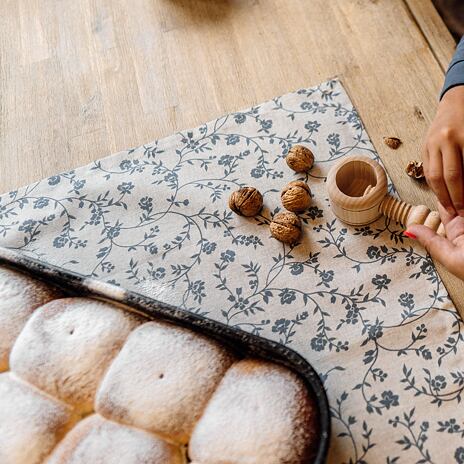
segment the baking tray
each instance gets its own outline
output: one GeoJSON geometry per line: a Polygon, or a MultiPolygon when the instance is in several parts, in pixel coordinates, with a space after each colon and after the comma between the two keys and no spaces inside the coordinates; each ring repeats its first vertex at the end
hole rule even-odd
{"type": "Polygon", "coordinates": [[[314,464],[322,464],[326,462],[330,437],[330,416],[328,400],[321,380],[310,364],[301,356],[290,348],[268,339],[262,338],[237,328],[231,327],[199,315],[182,310],[174,306],[132,291],[69,271],[36,260],[16,251],[0,247],[0,264],[9,266],[45,282],[59,287],[70,296],[90,296],[106,300],[123,306],[129,310],[143,315],[150,319],[165,320],[206,335],[233,349],[244,356],[255,356],[269,360],[285,366],[294,371],[302,378],[313,397],[318,408],[319,418],[319,445],[315,454],[314,464]]]}

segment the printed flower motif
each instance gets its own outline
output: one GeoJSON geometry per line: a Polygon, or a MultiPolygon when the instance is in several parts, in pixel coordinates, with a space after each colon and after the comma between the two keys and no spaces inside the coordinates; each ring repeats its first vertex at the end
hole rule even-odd
{"type": "Polygon", "coordinates": [[[346,323],[354,325],[359,321],[359,310],[356,306],[348,304],[345,308],[347,309],[346,315],[345,318],[346,323]]]}
{"type": "Polygon", "coordinates": [[[222,155],[218,161],[218,164],[224,166],[229,166],[233,163],[234,157],[226,154],[227,155],[222,155]]]}
{"type": "Polygon", "coordinates": [[[327,140],[328,144],[332,145],[336,147],[340,146],[340,138],[339,134],[333,133],[332,133],[328,135],[327,140]]]}
{"type": "Polygon", "coordinates": [[[421,352],[423,359],[428,360],[432,359],[432,354],[430,350],[425,348],[421,352]]]}
{"type": "Polygon", "coordinates": [[[366,253],[369,258],[372,259],[378,259],[380,256],[380,249],[376,246],[369,246],[366,253]]]}
{"type": "MultiPolygon", "coordinates": [[[[450,418],[449,421],[444,422],[443,426],[444,425],[447,429],[447,432],[450,433],[455,433],[460,430],[460,426],[457,423],[455,418],[450,418]]],[[[464,447],[463,450],[464,452],[464,447]]]]}
{"type": "Polygon", "coordinates": [[[320,275],[320,277],[323,283],[327,284],[333,281],[334,275],[334,271],[332,270],[328,270],[330,271],[322,271],[320,275]]]}
{"type": "Polygon", "coordinates": [[[151,197],[145,196],[140,199],[138,204],[141,209],[147,211],[151,211],[153,207],[153,200],[151,197]]]}
{"type": "Polygon", "coordinates": [[[37,199],[34,203],[34,209],[42,209],[47,206],[48,206],[49,202],[50,201],[46,198],[42,198],[44,197],[37,199]]]}
{"type": "Polygon", "coordinates": [[[119,225],[115,225],[107,228],[107,237],[112,240],[120,235],[120,227],[119,225]]]}
{"type": "Polygon", "coordinates": [[[164,278],[166,274],[166,271],[164,267],[158,267],[158,268],[151,271],[150,274],[155,280],[159,280],[164,278]]]}
{"type": "Polygon", "coordinates": [[[375,285],[378,290],[384,289],[388,290],[388,284],[390,284],[392,280],[388,278],[386,274],[381,275],[377,274],[376,275],[372,280],[373,285],[375,285]]]}
{"type": "Polygon", "coordinates": [[[69,241],[67,237],[63,236],[57,236],[53,241],[53,246],[56,248],[61,248],[65,246],[68,242],[69,241]]]}
{"type": "Polygon", "coordinates": [[[48,178],[48,184],[51,186],[56,185],[61,181],[61,177],[59,175],[55,175],[48,178]]]}
{"type": "Polygon", "coordinates": [[[126,159],[124,160],[122,160],[119,165],[119,168],[123,171],[129,170],[132,166],[132,162],[130,160],[126,159]]]}
{"type": "Polygon", "coordinates": [[[277,333],[281,335],[285,334],[290,324],[290,320],[282,318],[275,321],[275,323],[271,330],[273,331],[271,332],[277,333]]]}
{"type": "Polygon", "coordinates": [[[205,288],[205,282],[201,280],[197,280],[189,284],[189,289],[192,293],[194,296],[194,300],[200,303],[202,302],[202,298],[206,297],[205,288]]]}
{"type": "Polygon", "coordinates": [[[307,121],[304,127],[309,131],[317,132],[319,128],[320,126],[321,128],[321,123],[317,122],[319,121],[314,120],[314,121],[307,121]]]}
{"type": "Polygon", "coordinates": [[[430,384],[433,390],[438,391],[445,389],[447,385],[446,378],[442,375],[437,375],[432,379],[430,380],[430,384]]]}
{"type": "Polygon", "coordinates": [[[458,447],[455,452],[454,455],[454,457],[457,463],[460,464],[464,464],[464,447],[458,447]]]}
{"type": "Polygon", "coordinates": [[[198,147],[199,143],[196,139],[195,141],[193,137],[193,132],[187,132],[187,137],[183,137],[181,140],[184,145],[188,148],[192,150],[194,150],[198,147]]]}
{"type": "Polygon", "coordinates": [[[151,244],[148,246],[148,250],[151,255],[154,255],[158,253],[158,248],[155,244],[151,244]]]}
{"type": "Polygon", "coordinates": [[[381,396],[382,398],[380,401],[381,404],[385,406],[386,409],[390,409],[390,407],[397,406],[399,405],[399,396],[394,394],[391,390],[387,390],[383,392],[382,392],[381,396]]]}
{"type": "Polygon", "coordinates": [[[317,218],[322,218],[323,216],[323,210],[320,209],[316,206],[312,206],[307,210],[306,215],[313,220],[314,220],[317,218]]]}
{"type": "Polygon", "coordinates": [[[413,294],[407,292],[402,294],[401,294],[398,300],[401,306],[406,307],[410,309],[413,309],[414,305],[414,298],[413,294]]]}
{"type": "Polygon", "coordinates": [[[208,255],[212,254],[215,250],[217,246],[218,245],[214,242],[205,241],[202,246],[202,251],[208,255]]]}
{"type": "Polygon", "coordinates": [[[255,249],[258,245],[263,245],[262,241],[261,240],[258,236],[252,235],[238,235],[234,241],[234,243],[238,243],[247,246],[253,245],[255,249]]]}
{"type": "Polygon", "coordinates": [[[279,294],[281,304],[291,304],[296,298],[296,292],[287,288],[284,288],[279,294]]]}
{"type": "Polygon", "coordinates": [[[290,266],[290,271],[292,275],[298,275],[302,273],[304,269],[304,267],[302,263],[292,263],[290,266]]]}
{"type": "Polygon", "coordinates": [[[175,184],[177,180],[177,174],[173,172],[168,172],[164,177],[164,181],[168,183],[173,183],[175,184]]]}
{"type": "Polygon", "coordinates": [[[265,120],[261,120],[260,125],[261,123],[261,127],[265,130],[269,130],[271,127],[272,129],[273,121],[269,119],[265,120]]]}
{"type": "Polygon", "coordinates": [[[243,113],[237,113],[236,115],[235,113],[234,119],[235,123],[239,124],[243,124],[246,120],[246,115],[243,113]]]}
{"type": "Polygon", "coordinates": [[[221,253],[221,258],[224,262],[229,263],[234,262],[235,258],[235,252],[232,250],[226,250],[226,251],[221,253]]]}
{"type": "Polygon", "coordinates": [[[117,190],[123,194],[130,194],[132,190],[135,186],[132,182],[124,182],[119,185],[118,184],[117,190]]]}
{"type": "Polygon", "coordinates": [[[434,272],[434,268],[431,262],[430,261],[426,261],[421,265],[421,269],[420,267],[422,273],[428,275],[432,275],[434,272]]]}
{"type": "Polygon", "coordinates": [[[383,333],[382,322],[378,321],[375,322],[377,323],[370,325],[368,325],[368,335],[370,340],[376,340],[382,337],[383,333]]]}
{"type": "Polygon", "coordinates": [[[322,334],[318,334],[317,336],[312,338],[310,344],[312,349],[319,352],[324,350],[327,343],[327,341],[323,336],[322,334]]]}
{"type": "Polygon", "coordinates": [[[75,181],[73,185],[73,190],[77,192],[81,190],[85,185],[86,184],[86,180],[80,179],[82,180],[75,181]]]}
{"type": "Polygon", "coordinates": [[[226,138],[226,144],[229,145],[235,145],[240,141],[240,137],[237,135],[233,134],[229,134],[226,138]]]}
{"type": "Polygon", "coordinates": [[[30,219],[26,219],[28,220],[23,221],[21,225],[19,226],[18,230],[28,234],[32,232],[37,223],[37,221],[30,219]]]}
{"type": "Polygon", "coordinates": [[[253,178],[260,178],[264,175],[265,171],[261,168],[253,168],[250,173],[253,178]]]}

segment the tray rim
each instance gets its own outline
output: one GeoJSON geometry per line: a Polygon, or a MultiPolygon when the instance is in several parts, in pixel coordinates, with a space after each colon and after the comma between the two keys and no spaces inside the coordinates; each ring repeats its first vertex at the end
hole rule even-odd
{"type": "Polygon", "coordinates": [[[183,310],[171,304],[163,302],[113,284],[107,283],[30,257],[16,250],[0,247],[0,264],[7,266],[31,275],[39,280],[54,284],[71,294],[77,291],[79,296],[88,296],[106,300],[121,306],[130,311],[141,314],[150,319],[161,319],[187,328],[212,338],[221,343],[245,354],[256,356],[275,362],[288,368],[297,373],[311,392],[319,410],[319,421],[320,429],[319,444],[314,460],[311,464],[324,464],[327,459],[331,433],[331,426],[329,402],[322,380],[309,362],[294,350],[273,340],[255,335],[238,328],[229,326],[201,315],[183,310]]]}

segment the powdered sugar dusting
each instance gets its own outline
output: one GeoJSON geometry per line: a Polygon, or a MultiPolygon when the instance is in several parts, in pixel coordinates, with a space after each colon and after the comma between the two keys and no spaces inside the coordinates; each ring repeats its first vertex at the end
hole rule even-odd
{"type": "Polygon", "coordinates": [[[59,296],[58,290],[48,286],[41,282],[6,267],[0,267],[0,372],[8,369],[8,358],[12,345],[29,317],[37,307],[59,296]]]}
{"type": "Polygon", "coordinates": [[[189,446],[189,454],[192,460],[208,464],[255,464],[259,463],[274,464],[297,464],[307,462],[310,453],[311,443],[315,444],[315,425],[316,411],[301,380],[291,371],[269,362],[247,359],[234,364],[228,371],[207,406],[203,415],[194,429],[189,446]]]}
{"type": "Polygon", "coordinates": [[[150,322],[142,325],[131,334],[123,348],[112,364],[99,389],[96,402],[96,410],[106,417],[149,430],[175,442],[186,443],[196,422],[200,416],[206,403],[233,359],[232,355],[213,341],[191,331],[165,323],[150,322]]]}
{"type": "Polygon", "coordinates": [[[73,415],[71,409],[66,405],[42,394],[34,388],[17,379],[10,373],[2,373],[0,377],[0,460],[1,464],[39,464],[47,454],[48,455],[56,443],[66,432],[76,419],[73,415]]]}
{"type": "Polygon", "coordinates": [[[111,361],[115,357],[131,330],[139,324],[139,318],[112,305],[88,298],[67,298],[53,301],[39,308],[28,321],[14,345],[10,357],[11,370],[37,387],[56,397],[73,405],[81,411],[89,411],[93,409],[93,401],[97,387],[111,361]]]}
{"type": "Polygon", "coordinates": [[[185,460],[180,448],[171,445],[144,431],[130,427],[124,426],[107,420],[98,415],[92,415],[80,422],[65,438],[55,450],[46,464],[151,464],[155,463],[170,464],[183,464],[185,460]]]}

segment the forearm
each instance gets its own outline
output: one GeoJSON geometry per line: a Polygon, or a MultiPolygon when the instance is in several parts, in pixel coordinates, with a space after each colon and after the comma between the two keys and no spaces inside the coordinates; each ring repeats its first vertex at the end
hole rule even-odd
{"type": "Polygon", "coordinates": [[[464,36],[460,41],[457,47],[456,51],[450,64],[447,71],[445,80],[444,85],[442,91],[440,95],[440,100],[446,92],[450,89],[456,86],[460,85],[464,85],[464,36]]]}

